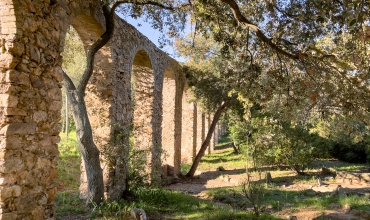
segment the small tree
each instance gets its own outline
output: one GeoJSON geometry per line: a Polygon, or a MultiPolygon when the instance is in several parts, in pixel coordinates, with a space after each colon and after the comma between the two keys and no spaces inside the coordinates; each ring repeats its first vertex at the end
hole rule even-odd
{"type": "Polygon", "coordinates": [[[327,155],[328,143],[329,142],[315,133],[310,133],[310,129],[301,125],[293,125],[290,123],[285,122],[278,129],[275,134],[275,139],[276,145],[274,146],[276,154],[276,160],[285,164],[292,168],[296,173],[302,175],[307,167],[317,158],[327,155]]]}
{"type": "Polygon", "coordinates": [[[247,201],[252,205],[253,209],[256,218],[257,220],[260,214],[264,209],[263,202],[263,196],[265,192],[265,184],[254,181],[252,181],[250,176],[251,175],[247,174],[247,179],[242,184],[242,191],[247,201]]]}

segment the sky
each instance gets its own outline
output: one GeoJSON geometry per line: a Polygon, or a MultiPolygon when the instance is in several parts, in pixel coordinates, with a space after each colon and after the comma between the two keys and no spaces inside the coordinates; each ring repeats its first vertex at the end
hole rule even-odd
{"type": "MultiPolygon", "coordinates": [[[[129,16],[119,16],[122,18],[132,25],[139,31],[154,43],[159,49],[159,45],[158,40],[161,34],[160,31],[157,30],[153,28],[147,23],[141,19],[136,20],[132,18],[129,16]],[[138,23],[139,24],[141,25],[139,27],[138,23]]],[[[184,62],[186,60],[182,57],[179,57],[176,53],[174,48],[172,45],[168,45],[163,48],[160,49],[165,52],[170,56],[176,60],[180,62],[184,62]]],[[[190,29],[189,25],[185,28],[185,33],[190,31],[190,29]]]]}

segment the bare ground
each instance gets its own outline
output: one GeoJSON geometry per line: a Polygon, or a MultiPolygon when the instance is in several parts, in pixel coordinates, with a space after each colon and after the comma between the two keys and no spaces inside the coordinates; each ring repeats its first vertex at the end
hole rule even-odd
{"type": "MultiPolygon", "coordinates": [[[[237,186],[247,179],[243,169],[238,169],[221,171],[213,170],[212,169],[201,173],[194,179],[181,178],[177,183],[165,187],[170,190],[177,190],[186,192],[200,198],[212,200],[212,198],[209,198],[205,192],[210,189],[224,187],[237,186]]],[[[343,207],[339,204],[325,210],[299,209],[286,208],[281,211],[271,213],[275,216],[280,218],[287,219],[292,216],[296,216],[300,220],[370,220],[370,213],[362,211],[357,211],[347,207],[343,207]]],[[[293,175],[292,178],[287,178],[287,181],[284,181],[276,183],[276,187],[289,191],[297,191],[310,189],[316,193],[326,195],[335,193],[339,185],[345,192],[358,193],[362,194],[366,193],[370,193],[370,184],[341,182],[337,182],[333,179],[329,177],[327,181],[324,181],[325,185],[319,186],[318,182],[313,183],[295,182],[293,175]]],[[[294,173],[287,171],[288,175],[294,173]]]]}

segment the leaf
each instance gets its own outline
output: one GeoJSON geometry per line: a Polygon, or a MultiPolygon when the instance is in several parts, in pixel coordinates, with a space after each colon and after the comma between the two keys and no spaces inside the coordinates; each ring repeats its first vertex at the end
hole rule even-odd
{"type": "Polygon", "coordinates": [[[350,22],[349,26],[353,26],[356,22],[358,20],[354,19],[350,22]]]}
{"type": "Polygon", "coordinates": [[[324,23],[325,19],[322,17],[320,16],[315,20],[320,23],[324,23]]]}

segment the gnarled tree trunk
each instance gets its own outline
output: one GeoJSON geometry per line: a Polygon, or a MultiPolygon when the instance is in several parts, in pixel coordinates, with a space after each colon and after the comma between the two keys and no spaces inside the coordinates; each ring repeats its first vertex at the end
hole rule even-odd
{"type": "Polygon", "coordinates": [[[227,105],[227,101],[223,101],[216,111],[213,118],[212,122],[207,134],[206,138],[202,144],[202,145],[198,153],[194,159],[193,163],[189,171],[189,172],[185,175],[189,177],[193,177],[196,170],[200,162],[200,161],[204,154],[208,146],[209,146],[212,135],[216,127],[216,125],[224,109],[225,109],[227,105]]]}
{"type": "MultiPolygon", "coordinates": [[[[97,204],[101,203],[104,197],[104,187],[102,170],[100,164],[100,153],[93,140],[92,131],[91,125],[88,117],[85,103],[84,98],[79,96],[74,90],[69,90],[68,91],[66,87],[68,99],[70,102],[72,107],[72,111],[76,126],[76,134],[77,140],[79,144],[80,151],[82,155],[86,171],[87,178],[88,182],[88,196],[87,194],[88,201],[91,201],[97,204]]],[[[65,87],[69,84],[65,81],[65,87]]]]}
{"type": "Polygon", "coordinates": [[[96,52],[106,44],[110,39],[112,35],[114,26],[113,21],[115,7],[111,11],[107,5],[102,6],[106,22],[106,30],[100,38],[98,38],[88,50],[87,54],[86,67],[77,87],[77,89],[67,74],[63,71],[64,87],[67,94],[68,100],[71,104],[74,120],[76,124],[76,136],[83,159],[86,171],[88,183],[87,201],[99,204],[104,200],[104,187],[102,170],[100,164],[100,152],[93,141],[92,128],[88,116],[84,97],[87,84],[93,72],[94,66],[94,59],[96,52]]]}

